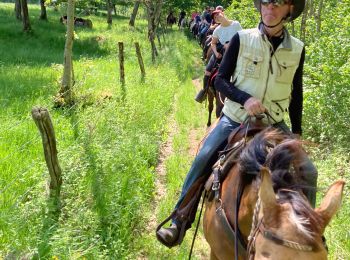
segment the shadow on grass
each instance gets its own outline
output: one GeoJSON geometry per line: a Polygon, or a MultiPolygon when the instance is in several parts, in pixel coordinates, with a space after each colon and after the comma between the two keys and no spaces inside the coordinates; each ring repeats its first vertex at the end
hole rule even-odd
{"type": "MultiPolygon", "coordinates": [[[[23,33],[21,21],[15,20],[14,15],[1,12],[0,18],[4,18],[5,22],[0,24],[1,37],[0,38],[0,49],[1,63],[5,65],[25,65],[40,64],[46,66],[52,63],[62,63],[65,44],[66,27],[60,23],[58,14],[49,13],[48,21],[44,21],[37,19],[31,19],[32,33],[28,34],[23,33]]],[[[92,34],[83,39],[75,39],[73,46],[73,51],[74,57],[101,57],[109,54],[109,50],[99,43],[97,33],[94,29],[82,28],[74,28],[78,36],[80,32],[86,32],[92,34]]]]}
{"type": "Polygon", "coordinates": [[[39,236],[38,251],[35,255],[33,255],[32,259],[45,259],[50,258],[51,252],[51,245],[50,243],[52,236],[56,231],[59,225],[58,222],[60,216],[61,210],[61,202],[60,197],[56,197],[51,196],[47,200],[48,213],[45,216],[43,220],[43,226],[39,236]]]}
{"type": "MultiPolygon", "coordinates": [[[[105,178],[106,174],[102,166],[99,162],[98,157],[98,149],[94,145],[94,136],[95,126],[93,121],[87,125],[88,130],[87,137],[83,139],[84,154],[85,154],[84,158],[87,162],[88,167],[87,170],[89,178],[91,182],[91,189],[94,200],[94,208],[96,211],[100,220],[100,235],[105,245],[106,242],[110,224],[108,220],[108,211],[105,198],[106,197],[105,178]]],[[[74,136],[76,138],[80,137],[79,126],[78,110],[72,109],[69,114],[71,118],[71,124],[73,128],[74,136]]]]}
{"type": "Polygon", "coordinates": [[[88,168],[88,172],[91,179],[91,188],[95,204],[95,209],[99,217],[100,223],[99,222],[100,230],[100,235],[102,239],[104,244],[106,244],[110,224],[108,220],[108,210],[106,206],[105,195],[106,197],[105,190],[105,186],[104,182],[105,174],[103,168],[97,163],[98,157],[97,152],[94,148],[92,144],[93,134],[91,128],[90,130],[89,137],[85,139],[84,146],[86,158],[88,162],[89,167],[88,168]]]}

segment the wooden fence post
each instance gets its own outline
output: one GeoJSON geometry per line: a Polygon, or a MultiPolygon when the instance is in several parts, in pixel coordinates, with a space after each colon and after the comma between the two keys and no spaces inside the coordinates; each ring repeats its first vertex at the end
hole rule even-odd
{"type": "Polygon", "coordinates": [[[122,85],[125,85],[125,79],[124,62],[124,47],[123,42],[118,42],[119,51],[119,55],[120,71],[120,81],[122,85]]]}
{"type": "Polygon", "coordinates": [[[142,80],[144,80],[145,76],[146,76],[145,71],[142,55],[140,50],[140,46],[138,42],[133,43],[135,44],[136,53],[137,55],[140,68],[142,77],[142,80]]]}
{"type": "Polygon", "coordinates": [[[32,117],[41,134],[44,152],[46,163],[49,171],[50,177],[50,197],[58,198],[60,194],[61,186],[62,182],[61,169],[58,162],[55,135],[54,130],[50,116],[48,110],[45,108],[37,107],[32,108],[32,117]]]}

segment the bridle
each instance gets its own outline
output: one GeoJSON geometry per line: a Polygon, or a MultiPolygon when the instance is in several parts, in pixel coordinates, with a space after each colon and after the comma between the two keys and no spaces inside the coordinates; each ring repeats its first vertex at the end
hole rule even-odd
{"type": "Polygon", "coordinates": [[[257,220],[260,209],[260,198],[258,198],[255,207],[254,211],[252,227],[251,232],[248,238],[248,244],[247,251],[248,259],[250,260],[254,259],[255,255],[255,249],[256,249],[255,245],[257,236],[260,234],[265,238],[275,243],[275,244],[284,246],[295,250],[309,252],[313,251],[313,247],[309,245],[301,244],[297,242],[285,239],[282,238],[266,228],[264,224],[263,217],[259,220],[257,220]]]}

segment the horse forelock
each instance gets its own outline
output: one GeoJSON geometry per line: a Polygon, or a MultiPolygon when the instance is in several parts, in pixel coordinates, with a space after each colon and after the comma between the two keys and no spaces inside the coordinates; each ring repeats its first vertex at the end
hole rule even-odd
{"type": "Polygon", "coordinates": [[[311,207],[307,199],[298,192],[295,191],[282,189],[278,191],[278,201],[280,204],[285,203],[289,203],[293,209],[290,215],[291,222],[296,225],[298,230],[305,238],[309,243],[316,245],[316,235],[321,235],[321,226],[323,226],[323,220],[311,207]]]}

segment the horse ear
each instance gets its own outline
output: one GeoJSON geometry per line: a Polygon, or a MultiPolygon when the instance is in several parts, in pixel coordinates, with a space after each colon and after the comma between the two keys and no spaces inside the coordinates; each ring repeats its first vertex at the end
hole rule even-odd
{"type": "Polygon", "coordinates": [[[323,231],[330,221],[331,219],[340,207],[341,206],[342,196],[345,183],[345,181],[343,180],[339,180],[332,184],[331,186],[327,192],[321,203],[320,207],[314,210],[321,216],[324,221],[323,226],[323,231]]]}
{"type": "Polygon", "coordinates": [[[274,223],[276,223],[276,221],[278,213],[278,209],[279,209],[275,194],[273,188],[272,181],[269,170],[267,168],[263,167],[260,172],[261,176],[261,183],[259,192],[259,196],[260,198],[264,216],[264,221],[266,226],[270,226],[274,223]]]}

